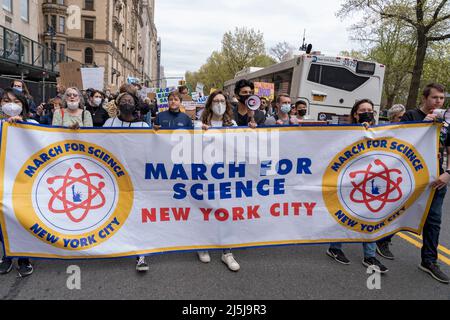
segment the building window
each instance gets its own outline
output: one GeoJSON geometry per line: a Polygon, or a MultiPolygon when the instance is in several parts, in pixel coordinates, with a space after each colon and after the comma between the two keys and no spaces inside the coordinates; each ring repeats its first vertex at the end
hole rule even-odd
{"type": "Polygon", "coordinates": [[[59,18],[59,33],[65,33],[65,17],[61,16],[59,18]]]}
{"type": "Polygon", "coordinates": [[[50,24],[53,29],[53,30],[57,30],[57,17],[56,15],[52,15],[50,16],[51,20],[50,24]]]}
{"type": "Polygon", "coordinates": [[[20,3],[20,11],[21,17],[24,21],[28,22],[29,20],[29,0],[21,0],[20,3]]]}
{"type": "Polygon", "coordinates": [[[86,0],[84,1],[85,5],[84,10],[89,10],[94,11],[94,0],[86,0]]]}
{"type": "Polygon", "coordinates": [[[94,39],[94,21],[90,20],[85,20],[84,26],[85,28],[85,33],[84,38],[87,39],[94,39]]]}
{"type": "Polygon", "coordinates": [[[4,9],[9,12],[12,13],[13,8],[12,7],[12,0],[3,0],[3,9],[4,9]]]}
{"type": "Polygon", "coordinates": [[[94,60],[94,53],[92,48],[86,48],[85,51],[85,64],[89,65],[93,64],[94,60]]]}

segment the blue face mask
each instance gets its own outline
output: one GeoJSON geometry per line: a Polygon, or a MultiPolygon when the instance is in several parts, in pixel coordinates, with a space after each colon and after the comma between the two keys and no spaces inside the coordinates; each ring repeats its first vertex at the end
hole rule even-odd
{"type": "Polygon", "coordinates": [[[292,108],[290,104],[285,104],[281,106],[281,112],[285,114],[289,114],[289,112],[290,112],[292,108]]]}
{"type": "Polygon", "coordinates": [[[17,92],[22,93],[23,92],[23,88],[15,87],[12,89],[15,90],[17,92]]]}

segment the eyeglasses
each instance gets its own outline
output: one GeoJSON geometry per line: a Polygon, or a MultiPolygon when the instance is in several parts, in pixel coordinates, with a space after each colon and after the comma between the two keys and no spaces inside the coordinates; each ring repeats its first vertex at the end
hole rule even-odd
{"type": "Polygon", "coordinates": [[[226,103],[226,100],[213,100],[213,103],[226,103]]]}
{"type": "Polygon", "coordinates": [[[80,96],[76,93],[68,93],[66,96],[70,98],[73,97],[75,98],[78,97],[80,96]]]}

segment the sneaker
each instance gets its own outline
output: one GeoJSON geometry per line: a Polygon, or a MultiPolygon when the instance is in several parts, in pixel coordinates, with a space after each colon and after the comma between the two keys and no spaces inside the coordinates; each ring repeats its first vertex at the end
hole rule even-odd
{"type": "Polygon", "coordinates": [[[240,270],[240,266],[234,258],[233,254],[231,253],[227,253],[229,254],[223,254],[222,257],[222,262],[226,264],[231,271],[236,272],[240,270]]]}
{"type": "Polygon", "coordinates": [[[19,259],[18,262],[18,272],[20,277],[25,277],[30,276],[33,272],[34,271],[33,267],[30,262],[29,259],[19,259]]]}
{"type": "Polygon", "coordinates": [[[376,250],[379,255],[384,258],[390,260],[394,260],[394,258],[395,258],[393,254],[390,250],[389,245],[390,247],[390,242],[386,241],[380,241],[382,242],[377,242],[377,248],[376,250]]]}
{"type": "Polygon", "coordinates": [[[376,270],[378,272],[382,274],[384,274],[388,272],[390,270],[385,266],[378,260],[374,257],[369,257],[371,258],[365,258],[363,261],[363,265],[368,268],[372,268],[376,270]]]}
{"type": "Polygon", "coordinates": [[[11,271],[13,267],[13,263],[12,259],[3,257],[1,261],[0,259],[0,274],[5,275],[3,274],[7,274],[11,271]]]}
{"type": "Polygon", "coordinates": [[[136,270],[139,272],[145,272],[149,271],[149,265],[146,263],[145,258],[144,256],[141,256],[137,258],[136,263],[136,270]]]}
{"type": "Polygon", "coordinates": [[[200,261],[204,263],[210,263],[211,259],[208,251],[198,251],[197,253],[200,261]]]}
{"type": "Polygon", "coordinates": [[[334,259],[336,261],[344,265],[348,265],[350,264],[350,260],[348,260],[343,251],[339,249],[337,249],[329,248],[327,251],[327,255],[334,259]]]}
{"type": "Polygon", "coordinates": [[[419,267],[419,269],[429,274],[436,280],[440,282],[445,284],[449,284],[450,280],[448,276],[441,271],[439,266],[436,264],[430,263],[424,264],[426,263],[422,263],[419,267]]]}

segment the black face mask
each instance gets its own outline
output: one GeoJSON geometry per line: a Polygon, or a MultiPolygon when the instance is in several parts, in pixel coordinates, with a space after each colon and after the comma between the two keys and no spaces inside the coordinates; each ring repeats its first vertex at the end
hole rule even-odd
{"type": "Polygon", "coordinates": [[[249,97],[253,96],[251,95],[239,95],[239,102],[242,102],[240,103],[245,104],[249,97]]]}
{"type": "Polygon", "coordinates": [[[369,124],[374,122],[375,118],[374,117],[374,113],[368,112],[364,113],[359,114],[359,122],[360,124],[368,122],[369,124]]]}
{"type": "Polygon", "coordinates": [[[123,103],[119,105],[119,109],[121,114],[124,115],[130,115],[134,114],[135,110],[135,105],[133,104],[127,103],[123,103]]]}
{"type": "Polygon", "coordinates": [[[307,112],[307,110],[299,110],[298,113],[298,115],[302,117],[306,116],[307,112]]]}

